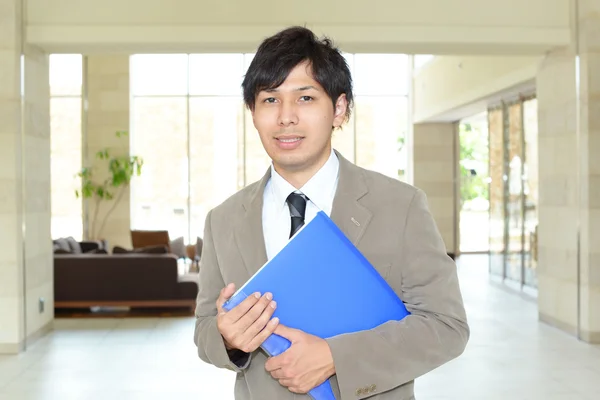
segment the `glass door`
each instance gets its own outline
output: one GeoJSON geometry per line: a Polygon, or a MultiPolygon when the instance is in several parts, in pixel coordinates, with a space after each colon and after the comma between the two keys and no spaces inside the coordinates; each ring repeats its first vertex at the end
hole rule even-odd
{"type": "Polygon", "coordinates": [[[487,112],[459,121],[459,149],[460,189],[459,193],[460,199],[460,253],[487,253],[489,249],[489,241],[487,233],[489,232],[489,137],[487,112]]]}
{"type": "Polygon", "coordinates": [[[507,212],[505,225],[507,229],[506,264],[506,278],[521,284],[523,279],[522,275],[523,259],[523,230],[524,226],[523,205],[523,144],[522,103],[518,102],[508,106],[508,142],[507,163],[508,171],[506,184],[507,200],[507,212]]]}
{"type": "Polygon", "coordinates": [[[538,195],[538,160],[537,103],[535,98],[521,99],[511,103],[503,103],[500,107],[488,110],[489,132],[489,148],[490,184],[489,188],[490,208],[490,227],[489,231],[490,251],[490,274],[499,278],[507,284],[525,290],[537,288],[537,235],[538,217],[537,213],[538,195]]]}
{"type": "Polygon", "coordinates": [[[504,185],[505,176],[504,169],[504,131],[503,112],[502,108],[498,108],[489,111],[488,115],[489,137],[489,172],[490,176],[489,183],[489,225],[490,273],[497,276],[504,277],[505,229],[505,218],[504,185]]]}
{"type": "Polygon", "coordinates": [[[523,126],[524,128],[525,158],[523,175],[524,177],[524,189],[523,187],[524,198],[524,284],[537,289],[537,276],[536,271],[538,258],[537,253],[538,201],[539,203],[538,190],[538,148],[537,144],[538,134],[537,111],[537,99],[526,100],[523,104],[524,122],[523,126]]]}

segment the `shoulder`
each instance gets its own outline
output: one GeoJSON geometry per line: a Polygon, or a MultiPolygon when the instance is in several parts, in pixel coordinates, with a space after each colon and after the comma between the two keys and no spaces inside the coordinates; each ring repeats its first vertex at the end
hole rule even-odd
{"type": "Polygon", "coordinates": [[[412,185],[394,178],[385,175],[381,173],[366,169],[355,165],[356,173],[361,175],[368,189],[367,196],[375,200],[383,201],[387,200],[397,203],[409,205],[416,196],[425,196],[422,190],[412,185]]]}
{"type": "Polygon", "coordinates": [[[241,189],[226,199],[221,203],[215,207],[209,212],[212,221],[220,221],[233,218],[239,213],[243,211],[243,205],[248,203],[257,195],[263,196],[263,193],[257,193],[261,188],[261,181],[257,181],[241,189]]]}

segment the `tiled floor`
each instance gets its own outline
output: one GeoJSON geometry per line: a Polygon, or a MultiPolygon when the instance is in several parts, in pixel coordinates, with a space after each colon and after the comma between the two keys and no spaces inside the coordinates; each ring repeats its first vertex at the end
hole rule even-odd
{"type": "MultiPolygon", "coordinates": [[[[0,400],[71,400],[135,400],[171,399],[176,400],[232,400],[233,373],[217,369],[203,363],[197,358],[192,338],[194,319],[186,318],[162,319],[148,319],[110,320],[57,320],[55,331],[39,341],[26,352],[17,356],[0,356],[0,400]]],[[[417,380],[417,399],[497,400],[501,399],[522,400],[600,400],[600,347],[580,343],[574,338],[537,322],[536,304],[488,283],[485,260],[471,258],[469,265],[461,265],[461,282],[472,330],[471,340],[465,353],[460,358],[417,380]]]]}

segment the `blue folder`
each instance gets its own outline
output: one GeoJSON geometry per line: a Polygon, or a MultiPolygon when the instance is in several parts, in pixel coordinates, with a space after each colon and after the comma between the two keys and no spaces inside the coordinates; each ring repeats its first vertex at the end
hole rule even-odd
{"type": "MultiPolygon", "coordinates": [[[[283,249],[257,271],[224,305],[224,310],[230,310],[255,292],[271,292],[277,305],[274,317],[280,318],[280,323],[322,338],[371,329],[389,321],[400,320],[409,314],[403,303],[384,279],[335,224],[323,211],[319,211],[316,217],[302,227],[290,240],[283,249]]],[[[292,345],[288,340],[273,333],[261,346],[269,356],[280,355],[292,345]]],[[[329,379],[308,393],[314,400],[335,400],[329,379]]]]}

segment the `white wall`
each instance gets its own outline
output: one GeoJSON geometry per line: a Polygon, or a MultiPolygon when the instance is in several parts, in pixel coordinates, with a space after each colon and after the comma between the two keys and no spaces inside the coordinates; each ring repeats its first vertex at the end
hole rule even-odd
{"type": "Polygon", "coordinates": [[[488,104],[500,98],[505,98],[521,92],[526,92],[534,89],[537,70],[542,58],[541,56],[441,56],[435,58],[418,71],[413,81],[414,99],[414,122],[455,121],[485,111],[488,104]]]}
{"type": "Polygon", "coordinates": [[[0,18],[0,99],[0,353],[15,353],[23,349],[26,340],[36,337],[51,328],[53,315],[52,243],[50,233],[50,156],[48,58],[40,49],[30,46],[24,46],[24,68],[21,70],[20,0],[0,0],[0,18]],[[45,310],[38,311],[38,298],[46,299],[45,310]],[[21,81],[24,77],[24,103],[21,107],[21,81]]]}
{"type": "Polygon", "coordinates": [[[48,84],[49,68],[48,55],[36,47],[26,45],[24,58],[25,64],[24,70],[25,76],[24,132],[22,153],[24,172],[23,183],[24,187],[23,216],[25,223],[25,243],[26,303],[25,315],[26,321],[26,339],[31,341],[46,333],[51,328],[54,315],[53,254],[51,236],[51,207],[49,194],[51,185],[50,168],[50,88],[48,84]],[[45,303],[43,311],[39,307],[39,299],[44,299],[45,303]]]}
{"type": "Polygon", "coordinates": [[[23,179],[21,156],[22,152],[20,89],[20,49],[17,45],[21,40],[19,19],[20,0],[0,0],[0,29],[0,99],[0,353],[15,353],[21,349],[24,336],[23,284],[23,240],[22,236],[23,210],[21,198],[23,179]]]}
{"type": "Polygon", "coordinates": [[[209,50],[252,51],[261,39],[283,27],[295,24],[305,25],[331,36],[348,51],[389,51],[410,53],[447,54],[482,52],[489,53],[540,53],[554,46],[569,43],[568,0],[506,0],[500,3],[495,0],[379,0],[373,1],[351,0],[342,3],[333,1],[307,0],[300,2],[275,2],[271,0],[244,1],[156,0],[28,0],[27,5],[27,37],[30,42],[39,44],[49,51],[77,51],[89,54],[94,49],[98,51],[204,51],[209,50]]]}

